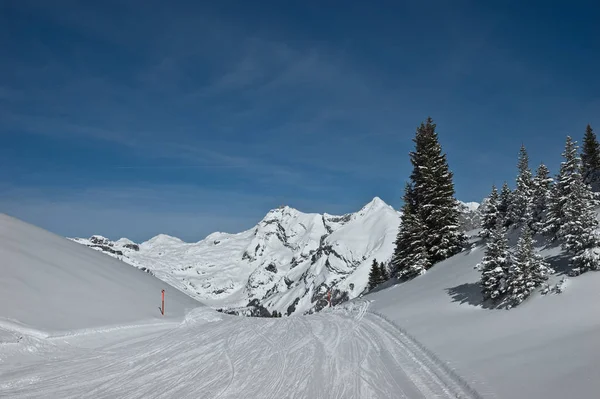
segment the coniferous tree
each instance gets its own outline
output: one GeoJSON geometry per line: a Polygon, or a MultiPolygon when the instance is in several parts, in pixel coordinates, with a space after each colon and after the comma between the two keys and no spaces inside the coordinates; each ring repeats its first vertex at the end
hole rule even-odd
{"type": "Polygon", "coordinates": [[[390,277],[386,266],[383,261],[382,263],[381,261],[379,268],[379,275],[380,279],[379,282],[380,284],[386,282],[390,277]]]}
{"type": "Polygon", "coordinates": [[[588,123],[583,141],[583,145],[581,157],[582,165],[582,174],[585,184],[591,184],[594,189],[598,189],[600,182],[600,144],[597,139],[596,135],[588,123]]]}
{"type": "Polygon", "coordinates": [[[402,277],[405,271],[410,265],[412,261],[411,256],[412,250],[416,243],[421,242],[422,225],[418,219],[415,196],[413,187],[409,182],[405,186],[405,193],[403,199],[401,222],[395,244],[395,249],[392,261],[393,274],[402,277]]]}
{"type": "Polygon", "coordinates": [[[533,193],[532,218],[531,228],[534,232],[538,232],[543,229],[545,218],[550,197],[551,187],[553,180],[549,175],[549,170],[544,164],[540,164],[536,172],[536,175],[533,181],[533,193]]]}
{"type": "Polygon", "coordinates": [[[396,254],[394,258],[396,262],[395,266],[396,270],[396,274],[399,278],[408,279],[422,274],[431,267],[423,238],[425,233],[424,226],[418,215],[403,214],[403,223],[399,232],[399,238],[397,241],[396,254]]]}
{"type": "Polygon", "coordinates": [[[561,189],[556,195],[558,200],[555,206],[561,212],[555,212],[552,220],[556,221],[553,226],[557,237],[562,243],[562,247],[573,256],[571,263],[574,275],[592,269],[598,269],[600,265],[594,250],[598,243],[598,238],[596,234],[598,223],[594,209],[597,203],[589,185],[585,184],[580,171],[581,167],[580,159],[577,155],[577,145],[568,136],[564,155],[565,159],[559,178],[561,189]]]}
{"type": "Polygon", "coordinates": [[[598,224],[595,216],[594,209],[596,202],[589,186],[584,183],[581,173],[581,164],[576,143],[572,141],[571,137],[567,137],[563,159],[557,181],[551,192],[546,220],[543,232],[552,238],[560,240],[564,249],[574,256],[572,263],[573,268],[583,267],[581,272],[594,267],[590,259],[581,258],[592,255],[588,250],[598,245],[595,230],[598,224]]]}
{"type": "Polygon", "coordinates": [[[496,225],[500,222],[499,208],[500,202],[500,198],[495,185],[493,185],[491,194],[488,197],[483,205],[482,216],[482,229],[479,236],[486,238],[490,236],[492,232],[496,229],[496,225]]]}
{"type": "Polygon", "coordinates": [[[498,208],[498,214],[503,226],[507,227],[512,223],[508,218],[508,213],[512,199],[512,193],[506,181],[505,181],[502,186],[498,208]]]}
{"type": "Polygon", "coordinates": [[[401,275],[402,278],[408,279],[424,274],[432,265],[428,258],[428,254],[426,248],[423,246],[416,246],[413,253],[411,254],[410,259],[409,266],[405,269],[401,275]]]}
{"type": "Polygon", "coordinates": [[[380,282],[380,273],[379,264],[378,264],[376,259],[373,259],[373,261],[370,272],[369,277],[369,290],[371,290],[375,288],[380,282]]]}
{"type": "Polygon", "coordinates": [[[548,277],[553,271],[545,261],[534,251],[533,244],[532,233],[527,224],[524,224],[517,245],[517,249],[512,263],[509,268],[507,282],[507,302],[510,307],[518,305],[530,295],[536,287],[540,286],[548,277]]]}
{"type": "Polygon", "coordinates": [[[522,145],[519,153],[518,170],[518,175],[516,181],[516,187],[512,194],[512,198],[508,212],[508,220],[510,225],[514,225],[516,227],[522,227],[526,220],[531,219],[531,210],[533,195],[533,183],[532,174],[528,164],[528,155],[524,145],[522,145]]]}
{"type": "Polygon", "coordinates": [[[423,238],[429,260],[432,264],[445,259],[459,252],[465,243],[465,236],[460,232],[458,203],[454,197],[453,174],[449,169],[446,157],[443,153],[435,130],[436,126],[430,117],[426,122],[421,124],[414,139],[415,149],[410,155],[413,171],[410,178],[413,184],[417,210],[424,225],[425,234],[423,238]]]}
{"type": "Polygon", "coordinates": [[[481,263],[477,266],[481,271],[481,275],[480,284],[484,300],[499,300],[505,293],[507,288],[506,284],[511,258],[508,246],[505,227],[498,223],[490,232],[490,235],[486,245],[486,251],[481,263]]]}
{"type": "Polygon", "coordinates": [[[409,278],[423,273],[435,263],[445,259],[459,252],[466,243],[465,235],[460,231],[458,202],[454,197],[453,175],[448,166],[446,156],[442,151],[432,118],[428,118],[426,122],[419,125],[414,139],[415,149],[410,155],[413,171],[410,177],[411,182],[406,185],[400,227],[396,241],[396,247],[392,261],[394,273],[403,278],[409,278]]]}

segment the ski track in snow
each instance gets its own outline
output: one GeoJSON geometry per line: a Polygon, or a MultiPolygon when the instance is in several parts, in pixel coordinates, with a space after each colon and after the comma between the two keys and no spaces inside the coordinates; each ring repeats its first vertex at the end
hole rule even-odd
{"type": "Polygon", "coordinates": [[[138,328],[101,332],[92,338],[106,342],[86,347],[87,335],[67,335],[49,339],[29,337],[23,342],[4,345],[0,351],[0,397],[23,398],[70,398],[91,397],[150,398],[154,397],[253,398],[454,398],[477,399],[481,396],[467,385],[459,376],[413,338],[382,316],[368,311],[368,301],[359,301],[304,317],[289,317],[273,319],[245,318],[224,315],[221,320],[197,321],[192,317],[177,325],[157,327],[150,325],[138,328]],[[10,351],[2,353],[9,346],[10,351]]]}

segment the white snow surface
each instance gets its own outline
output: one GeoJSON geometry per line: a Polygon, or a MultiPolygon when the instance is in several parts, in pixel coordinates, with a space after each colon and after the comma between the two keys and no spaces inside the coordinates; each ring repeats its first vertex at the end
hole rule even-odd
{"type": "Polygon", "coordinates": [[[48,333],[107,325],[130,324],[139,321],[159,321],[165,319],[160,312],[162,288],[166,290],[166,319],[183,317],[187,310],[202,305],[176,289],[143,271],[127,266],[117,260],[6,215],[0,213],[0,297],[3,305],[0,314],[0,329],[9,326],[26,330],[42,330],[48,333]]]}
{"type": "Polygon", "coordinates": [[[384,315],[391,321],[407,330],[435,355],[442,359],[484,397],[497,398],[596,398],[600,390],[599,370],[600,366],[600,313],[597,308],[600,301],[600,272],[589,272],[575,278],[569,278],[566,286],[563,273],[569,257],[559,248],[538,243],[538,250],[557,272],[549,281],[551,285],[556,283],[564,289],[564,293],[541,295],[539,291],[517,307],[509,310],[484,308],[479,285],[480,272],[474,268],[483,256],[485,249],[480,243],[472,249],[437,264],[424,275],[365,297],[372,301],[370,310],[384,315]]]}
{"type": "MultiPolygon", "coordinates": [[[[598,371],[600,364],[600,316],[596,309],[600,298],[600,273],[591,272],[569,279],[563,294],[536,294],[511,311],[482,308],[476,266],[485,251],[480,244],[435,266],[424,275],[312,315],[270,319],[237,317],[218,313],[206,307],[187,307],[183,294],[177,315],[167,321],[148,310],[140,303],[123,314],[110,302],[112,313],[101,309],[89,299],[100,297],[109,284],[114,298],[125,298],[132,292],[153,291],[164,285],[147,274],[100,254],[3,215],[0,219],[2,272],[0,279],[0,299],[5,305],[0,312],[0,397],[21,398],[68,398],[91,397],[149,398],[165,397],[192,398],[505,398],[595,398],[600,390],[598,371]],[[36,308],[40,306],[37,290],[53,295],[45,285],[49,277],[51,285],[59,285],[72,308],[90,308],[103,314],[101,321],[85,312],[65,307],[59,323],[36,308]],[[55,278],[42,271],[58,262],[62,265],[55,278]],[[10,285],[20,280],[18,302],[10,285]],[[106,269],[120,278],[110,279],[98,271],[106,269]],[[63,331],[49,334],[48,329],[63,331]]],[[[541,253],[559,271],[568,260],[558,247],[539,247],[541,253]]],[[[60,311],[50,302],[45,311],[55,316],[60,311]]],[[[557,274],[551,283],[563,278],[557,274]]]]}
{"type": "Polygon", "coordinates": [[[89,239],[75,238],[76,242],[93,247],[134,266],[151,270],[154,275],[210,306],[232,308],[244,307],[255,298],[270,311],[276,310],[283,313],[303,313],[314,310],[317,301],[325,297],[329,288],[348,293],[349,298],[355,298],[365,290],[372,260],[387,261],[391,258],[401,215],[377,196],[358,212],[341,216],[301,212],[287,206],[272,210],[252,229],[237,234],[215,233],[196,243],[186,243],[175,237],[159,235],[139,245],[139,250],[131,246],[132,242],[124,238],[113,242],[101,236],[94,236],[89,239]],[[296,302],[295,309],[289,307],[296,302]]]}

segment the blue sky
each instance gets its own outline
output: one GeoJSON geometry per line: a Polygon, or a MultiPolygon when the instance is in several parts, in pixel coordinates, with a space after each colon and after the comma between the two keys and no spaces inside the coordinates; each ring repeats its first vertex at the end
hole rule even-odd
{"type": "Polygon", "coordinates": [[[0,3],[0,210],[68,237],[98,233],[114,238],[124,236],[139,241],[164,232],[193,242],[214,231],[236,232],[252,227],[269,209],[284,204],[309,212],[345,213],[355,211],[376,195],[397,208],[410,170],[408,156],[416,126],[430,114],[436,122],[441,141],[454,174],[458,199],[478,202],[494,184],[514,180],[519,145],[526,144],[534,167],[542,160],[556,173],[566,134],[581,140],[587,122],[600,129],[600,42],[598,5],[577,2],[467,1],[238,1],[196,2],[146,0],[93,2],[8,0],[0,3]]]}

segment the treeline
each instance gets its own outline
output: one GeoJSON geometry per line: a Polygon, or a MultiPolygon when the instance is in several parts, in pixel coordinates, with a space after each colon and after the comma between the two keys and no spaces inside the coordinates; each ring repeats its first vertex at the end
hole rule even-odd
{"type": "Polygon", "coordinates": [[[493,185],[491,193],[482,206],[483,220],[481,236],[487,240],[485,256],[479,266],[482,273],[480,282],[484,299],[513,306],[520,303],[545,281],[553,270],[533,249],[533,236],[538,236],[559,244],[570,257],[569,274],[576,275],[600,268],[600,257],[597,248],[599,241],[596,230],[598,226],[595,209],[599,205],[592,187],[597,187],[600,180],[600,145],[592,128],[588,124],[584,138],[584,144],[581,152],[571,137],[567,137],[560,170],[554,179],[550,177],[549,169],[543,164],[538,166],[535,176],[531,172],[526,148],[522,146],[519,154],[518,169],[515,189],[512,193],[505,181],[500,194],[493,185]],[[515,252],[509,251],[507,234],[512,231],[516,231],[520,234],[515,252]]]}
{"type": "MultiPolygon", "coordinates": [[[[486,255],[478,266],[481,271],[481,287],[484,299],[511,307],[519,304],[547,279],[553,270],[534,250],[534,237],[542,237],[559,244],[571,257],[569,266],[571,275],[577,275],[587,271],[600,269],[599,241],[596,231],[598,225],[595,210],[598,203],[592,188],[600,189],[600,145],[592,129],[588,124],[585,134],[581,154],[576,142],[567,136],[560,169],[555,178],[550,177],[550,171],[545,164],[539,165],[534,176],[529,166],[529,159],[525,145],[520,148],[517,167],[518,173],[513,191],[505,181],[500,191],[493,185],[491,193],[481,206],[482,218],[481,237],[486,240],[486,255]],[[516,250],[509,250],[508,234],[518,235],[516,250]]],[[[405,187],[400,228],[396,239],[394,254],[388,266],[373,261],[369,278],[369,290],[391,277],[406,280],[424,273],[435,264],[456,254],[466,247],[466,238],[460,230],[458,202],[455,198],[453,176],[439,142],[435,123],[429,118],[418,127],[414,138],[415,148],[409,155],[413,170],[405,187]]]]}

